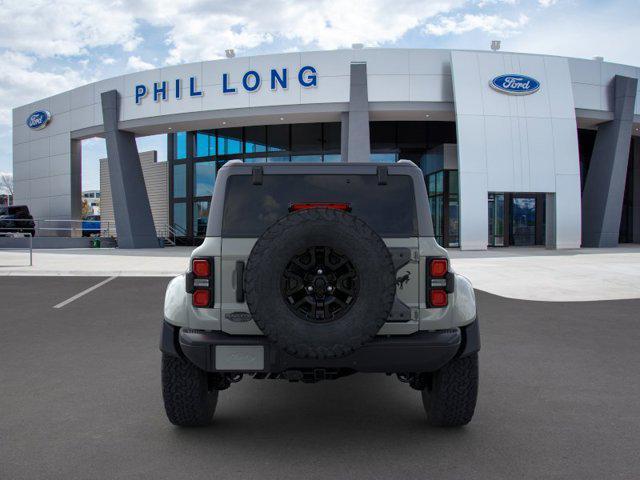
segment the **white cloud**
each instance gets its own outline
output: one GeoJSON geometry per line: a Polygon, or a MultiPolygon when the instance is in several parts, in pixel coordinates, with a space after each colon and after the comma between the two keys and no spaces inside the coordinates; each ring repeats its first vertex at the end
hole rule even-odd
{"type": "Polygon", "coordinates": [[[551,6],[557,3],[557,0],[538,0],[539,5],[546,8],[547,7],[551,6]]]}
{"type": "Polygon", "coordinates": [[[155,68],[154,65],[143,60],[138,56],[130,56],[127,61],[126,68],[129,71],[138,71],[147,70],[155,68]]]}
{"type": "Polygon", "coordinates": [[[0,54],[0,125],[11,125],[11,109],[39,98],[43,98],[75,87],[93,80],[71,69],[64,69],[56,73],[43,71],[39,71],[34,68],[36,61],[34,57],[14,52],[6,51],[0,54]]]}
{"type": "Polygon", "coordinates": [[[439,14],[447,13],[464,5],[466,0],[413,1],[405,0],[379,0],[367,1],[317,0],[312,3],[277,0],[266,2],[259,0],[223,4],[201,1],[184,3],[178,1],[163,3],[144,12],[146,20],[152,24],[169,28],[167,40],[170,47],[167,64],[221,57],[226,47],[238,50],[249,49],[281,39],[307,47],[325,49],[348,47],[354,42],[372,46],[397,41],[407,32],[439,14]]]}
{"type": "Polygon", "coordinates": [[[543,53],[571,57],[592,58],[596,56],[603,56],[605,61],[636,66],[640,65],[640,51],[631,39],[638,37],[638,27],[635,20],[640,14],[639,6],[626,13],[631,21],[624,21],[625,13],[617,10],[615,4],[609,8],[596,13],[587,11],[583,12],[573,11],[564,15],[555,15],[547,21],[532,24],[521,34],[511,39],[507,43],[503,43],[504,50],[532,53],[543,53]]]}
{"type": "Polygon", "coordinates": [[[9,48],[14,51],[30,53],[42,57],[67,56],[85,54],[89,48],[119,45],[126,50],[133,50],[142,39],[136,34],[137,21],[130,11],[129,6],[120,1],[57,0],[53,2],[42,0],[29,2],[15,1],[2,2],[0,10],[0,47],[9,48]]]}
{"type": "Polygon", "coordinates": [[[523,14],[514,20],[495,15],[479,14],[465,14],[465,15],[453,17],[441,17],[434,23],[427,24],[424,29],[425,33],[438,36],[450,34],[461,34],[476,30],[505,37],[513,35],[517,33],[529,22],[529,18],[523,14]]]}

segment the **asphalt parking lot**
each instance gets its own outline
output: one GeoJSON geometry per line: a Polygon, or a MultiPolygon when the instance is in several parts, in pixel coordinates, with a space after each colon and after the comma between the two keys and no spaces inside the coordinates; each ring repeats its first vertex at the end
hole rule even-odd
{"type": "Polygon", "coordinates": [[[67,277],[0,277],[0,479],[198,478],[325,479],[391,479],[639,478],[640,466],[640,300],[561,303],[517,301],[478,292],[482,338],[480,392],[475,419],[466,428],[450,430],[431,428],[426,424],[418,392],[385,375],[359,375],[313,385],[246,379],[221,394],[214,426],[204,429],[178,429],[166,421],[161,402],[158,340],[166,278],[117,278],[58,309],[59,304],[105,278],[67,277]]]}

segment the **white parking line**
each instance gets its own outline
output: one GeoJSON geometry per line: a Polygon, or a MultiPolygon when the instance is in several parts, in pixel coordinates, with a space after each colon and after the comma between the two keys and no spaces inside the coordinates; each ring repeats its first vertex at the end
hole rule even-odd
{"type": "Polygon", "coordinates": [[[54,306],[53,308],[58,309],[63,307],[89,293],[104,285],[109,282],[117,278],[117,276],[113,276],[104,280],[93,286],[88,288],[73,296],[54,306]]]}

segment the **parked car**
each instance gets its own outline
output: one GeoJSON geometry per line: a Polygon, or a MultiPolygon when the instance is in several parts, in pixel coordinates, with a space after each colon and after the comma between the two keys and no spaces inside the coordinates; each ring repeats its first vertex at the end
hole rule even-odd
{"type": "Polygon", "coordinates": [[[35,223],[31,214],[30,214],[28,206],[22,205],[14,205],[0,207],[0,233],[29,233],[33,236],[35,236],[35,223]]]}
{"type": "Polygon", "coordinates": [[[83,237],[87,237],[95,234],[99,235],[101,231],[100,215],[87,215],[82,222],[82,233],[83,237]]]}
{"type": "Polygon", "coordinates": [[[474,291],[468,279],[452,271],[447,251],[436,243],[422,170],[409,161],[383,166],[372,164],[244,164],[232,160],[218,172],[204,243],[193,251],[188,271],[172,280],[166,289],[162,342],[162,389],[166,414],[172,423],[182,426],[208,425],[212,420],[219,393],[247,375],[257,379],[283,379],[294,382],[332,380],[359,372],[391,373],[421,393],[428,423],[435,426],[460,426],[469,422],[474,414],[478,385],[479,332],[474,291]]]}

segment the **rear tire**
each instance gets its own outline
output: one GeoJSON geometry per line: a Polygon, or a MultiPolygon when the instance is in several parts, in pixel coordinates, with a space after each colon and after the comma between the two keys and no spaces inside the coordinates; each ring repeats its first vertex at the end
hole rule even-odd
{"type": "Polygon", "coordinates": [[[472,418],[475,410],[478,388],[478,355],[475,353],[468,356],[455,359],[433,374],[422,391],[422,398],[427,417],[428,423],[433,426],[450,427],[466,425],[472,418]]]}
{"type": "Polygon", "coordinates": [[[192,364],[178,357],[162,354],[162,388],[164,404],[167,417],[172,424],[185,427],[205,426],[211,424],[217,403],[218,391],[210,386],[207,374],[192,364]]]}

